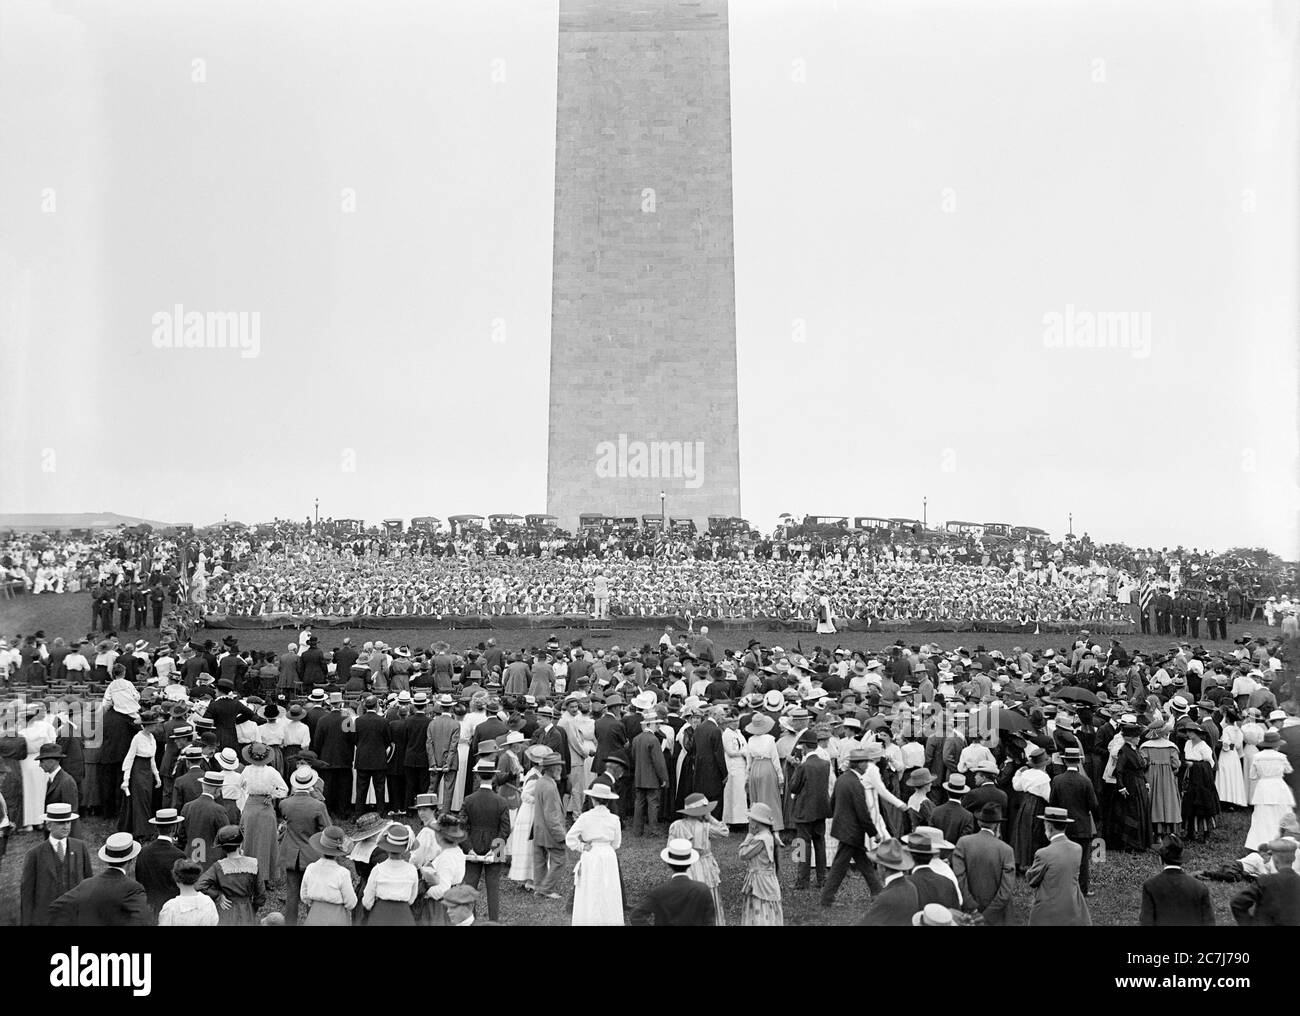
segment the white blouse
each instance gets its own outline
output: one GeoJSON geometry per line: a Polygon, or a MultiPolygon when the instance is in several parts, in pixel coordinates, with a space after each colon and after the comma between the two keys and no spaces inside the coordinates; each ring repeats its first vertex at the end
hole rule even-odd
{"type": "Polygon", "coordinates": [[[166,901],[159,910],[158,919],[158,926],[219,926],[219,914],[215,903],[211,897],[201,892],[192,896],[178,896],[166,901]]]}
{"type": "Polygon", "coordinates": [[[362,902],[366,909],[371,909],[377,900],[413,903],[416,899],[419,891],[420,879],[417,869],[406,860],[389,858],[374,867],[371,871],[364,890],[362,902]]]}
{"type": "Polygon", "coordinates": [[[350,871],[332,859],[320,858],[310,864],[304,869],[300,897],[306,903],[318,902],[338,904],[349,910],[353,910],[358,902],[350,871]]]}
{"type": "Polygon", "coordinates": [[[1015,791],[1031,793],[1045,800],[1050,800],[1050,788],[1051,780],[1045,770],[1031,768],[1018,771],[1013,775],[1012,786],[1015,791]]]}
{"type": "Polygon", "coordinates": [[[145,730],[141,730],[136,733],[132,739],[128,752],[122,763],[122,772],[129,775],[136,757],[148,758],[156,774],[157,771],[156,762],[156,743],[152,734],[145,730]]]}

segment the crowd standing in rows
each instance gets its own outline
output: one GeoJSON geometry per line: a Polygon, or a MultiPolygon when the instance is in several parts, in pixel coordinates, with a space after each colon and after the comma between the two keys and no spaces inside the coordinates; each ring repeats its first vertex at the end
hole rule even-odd
{"type": "Polygon", "coordinates": [[[719,650],[706,629],[630,649],[548,644],[509,652],[491,640],[469,649],[343,643],[327,653],[308,629],[281,653],[240,650],[236,638],[185,645],[118,641],[28,646],[2,663],[14,699],[0,729],[0,785],[10,826],[47,832],[23,859],[22,920],[26,923],[255,923],[271,882],[285,882],[284,923],[454,924],[500,920],[503,885],[566,909],[573,924],[783,922],[781,866],[796,865],[795,887],[830,907],[851,870],[862,874],[872,899],[858,919],[865,924],[1009,923],[1017,878],[1034,888],[1030,924],[1088,924],[1094,851],[1160,851],[1166,866],[1134,900],[1134,916],[1154,925],[1213,922],[1204,882],[1180,871],[1184,843],[1215,837],[1225,808],[1252,808],[1252,823],[1238,860],[1203,877],[1241,883],[1232,911],[1242,924],[1300,922],[1293,867],[1299,735],[1293,665],[1279,641],[1245,636],[1223,651],[1183,642],[1146,658],[1081,632],[1068,647],[992,651],[901,643],[873,651],[834,646],[803,653],[752,642],[743,651],[719,650]],[[669,879],[641,899],[628,899],[618,857],[626,835],[659,839],[669,879]],[[89,814],[109,818],[118,829],[98,853],[112,874],[95,876],[77,826],[89,814]],[[733,864],[744,871],[740,906],[727,914],[720,886],[733,864]]]}

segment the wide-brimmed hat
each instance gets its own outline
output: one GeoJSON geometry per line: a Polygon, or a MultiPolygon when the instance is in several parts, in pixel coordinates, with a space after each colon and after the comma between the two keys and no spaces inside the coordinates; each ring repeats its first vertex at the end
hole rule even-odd
{"type": "Polygon", "coordinates": [[[706,795],[699,793],[692,793],[685,799],[684,804],[679,813],[694,817],[702,817],[710,813],[717,803],[709,801],[706,795]]]}
{"type": "Polygon", "coordinates": [[[911,773],[906,782],[909,787],[919,787],[928,785],[934,782],[934,778],[929,769],[923,766],[916,769],[911,773]]]}
{"type": "Polygon", "coordinates": [[[927,857],[937,854],[939,849],[930,837],[918,831],[912,831],[903,841],[903,849],[907,851],[914,856],[922,856],[927,857]]]}
{"type": "Polygon", "coordinates": [[[499,754],[503,749],[498,744],[495,739],[485,739],[477,745],[476,755],[480,756],[490,754],[499,754]]]}
{"type": "Polygon", "coordinates": [[[619,796],[606,783],[599,782],[594,784],[585,791],[585,795],[594,798],[601,800],[618,800],[619,796]]]}
{"type": "Polygon", "coordinates": [[[939,903],[929,903],[922,910],[913,915],[911,922],[913,926],[957,926],[951,909],[939,903]]]}
{"type": "Polygon", "coordinates": [[[98,852],[100,859],[109,864],[118,865],[124,864],[132,860],[139,854],[141,847],[131,834],[126,832],[118,832],[110,835],[98,852]]]}
{"type": "Polygon", "coordinates": [[[223,770],[232,771],[238,768],[239,764],[239,757],[234,748],[226,748],[218,752],[215,757],[218,764],[223,770]]]}
{"type": "Polygon", "coordinates": [[[895,838],[889,838],[882,842],[876,850],[866,852],[868,859],[882,867],[899,871],[908,871],[914,867],[914,862],[912,856],[905,850],[901,841],[895,838]]]}
{"type": "Polygon", "coordinates": [[[366,840],[380,833],[387,828],[388,821],[376,812],[368,812],[359,817],[356,822],[357,830],[350,838],[353,842],[366,840]]]}
{"type": "Polygon", "coordinates": [[[271,759],[273,753],[268,745],[258,742],[252,742],[243,749],[242,756],[246,762],[251,764],[256,763],[263,763],[271,759]]]}
{"type": "Polygon", "coordinates": [[[674,867],[686,868],[695,863],[699,858],[698,852],[694,849],[690,840],[682,838],[669,839],[665,849],[660,852],[661,859],[674,867]]]}
{"type": "Polygon", "coordinates": [[[774,722],[769,716],[760,713],[753,716],[750,723],[746,726],[746,732],[752,735],[768,734],[774,728],[774,722]]]}
{"type": "Polygon", "coordinates": [[[1281,743],[1282,739],[1280,732],[1275,729],[1268,729],[1264,734],[1261,740],[1261,746],[1268,748],[1275,748],[1281,743]]]}
{"type": "Polygon", "coordinates": [[[995,762],[984,759],[979,761],[969,768],[971,772],[995,776],[999,775],[999,768],[995,762]]]}
{"type": "Polygon", "coordinates": [[[1073,824],[1074,820],[1069,814],[1068,810],[1064,808],[1050,806],[1044,809],[1043,815],[1035,816],[1040,820],[1057,825],[1073,824]]]}
{"type": "Polygon", "coordinates": [[[942,830],[936,827],[923,825],[915,828],[914,833],[925,836],[931,841],[931,845],[939,850],[955,849],[955,844],[948,841],[944,836],[942,830]]]}
{"type": "Polygon", "coordinates": [[[747,819],[753,821],[757,821],[771,828],[775,828],[775,819],[771,807],[764,802],[759,801],[753,804],[748,808],[747,819]]]}
{"type": "Polygon", "coordinates": [[[539,762],[540,767],[544,769],[563,765],[563,759],[559,753],[552,750],[548,752],[546,756],[539,762]]]}
{"type": "Polygon", "coordinates": [[[148,823],[160,826],[171,826],[179,824],[184,821],[178,810],[174,808],[164,808],[158,810],[152,818],[148,819],[148,823]]]}
{"type": "Polygon", "coordinates": [[[337,826],[327,826],[326,828],[315,834],[309,840],[310,845],[324,857],[336,857],[344,855],[345,837],[344,830],[337,826]]]}
{"type": "Polygon", "coordinates": [[[60,802],[51,802],[45,806],[44,822],[74,821],[79,818],[79,814],[74,811],[71,804],[60,802]]]}

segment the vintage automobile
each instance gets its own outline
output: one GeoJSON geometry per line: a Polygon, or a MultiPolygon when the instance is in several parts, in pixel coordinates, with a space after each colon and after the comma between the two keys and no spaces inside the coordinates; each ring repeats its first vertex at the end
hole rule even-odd
{"type": "Polygon", "coordinates": [[[413,531],[428,533],[436,532],[441,527],[442,521],[440,518],[432,516],[412,517],[410,528],[413,531]]]}
{"type": "Polygon", "coordinates": [[[984,525],[977,523],[958,521],[949,521],[944,524],[945,531],[953,535],[980,537],[984,536],[984,525]]]}
{"type": "Polygon", "coordinates": [[[861,530],[878,530],[887,531],[897,527],[887,518],[871,517],[855,517],[853,521],[853,528],[861,530]]]}
{"type": "Polygon", "coordinates": [[[555,529],[558,525],[558,517],[553,515],[545,514],[529,514],[525,516],[525,524],[529,529],[548,532],[555,529]]]}

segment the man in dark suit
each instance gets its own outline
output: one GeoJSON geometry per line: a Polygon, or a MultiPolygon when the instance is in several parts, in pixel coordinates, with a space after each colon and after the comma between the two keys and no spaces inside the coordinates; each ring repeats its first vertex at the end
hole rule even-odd
{"type": "Polygon", "coordinates": [[[359,806],[364,806],[368,788],[373,785],[375,796],[374,810],[381,815],[385,813],[385,787],[388,764],[394,752],[393,740],[389,725],[377,712],[378,702],[377,697],[369,696],[364,701],[362,714],[356,718],[353,737],[355,741],[356,797],[359,806]]]}
{"type": "Polygon", "coordinates": [[[291,794],[279,802],[278,807],[283,823],[283,833],[279,848],[279,858],[286,872],[287,884],[284,913],[286,925],[297,925],[301,885],[306,867],[321,856],[311,842],[313,837],[331,825],[330,817],[323,803],[312,794],[315,783],[314,769],[300,767],[290,779],[291,794]]]}
{"type": "Polygon", "coordinates": [[[140,846],[129,833],[121,832],[110,835],[97,855],[108,866],[100,873],[85,879],[76,886],[52,902],[49,909],[51,926],[68,927],[113,927],[148,926],[152,918],[144,888],[127,874],[126,868],[140,852],[140,846]]]}
{"type": "Polygon", "coordinates": [[[631,743],[631,760],[633,768],[633,784],[635,797],[632,824],[632,835],[639,837],[644,834],[647,819],[653,833],[659,821],[659,803],[662,790],[668,786],[668,768],[658,735],[659,721],[648,712],[643,720],[643,729],[631,743]]]}
{"type": "Polygon", "coordinates": [[[93,874],[88,846],[81,839],[70,837],[70,828],[78,816],[68,804],[54,803],[46,806],[45,820],[47,836],[42,842],[30,849],[24,857],[20,888],[20,923],[25,926],[47,926],[50,922],[50,904],[93,874]]]}
{"type": "Polygon", "coordinates": [[[1089,881],[1091,845],[1101,822],[1100,806],[1092,781],[1081,772],[1085,753],[1081,747],[1076,745],[1063,748],[1061,754],[1066,769],[1051,780],[1049,805],[1064,808],[1073,821],[1067,828],[1066,836],[1082,848],[1079,877],[1079,887],[1084,896],[1090,896],[1089,881]]]}
{"type": "Polygon", "coordinates": [[[950,772],[948,779],[943,785],[947,800],[932,811],[929,824],[940,829],[947,840],[955,844],[961,837],[974,833],[978,828],[973,815],[964,804],[964,799],[969,791],[965,775],[957,772],[955,766],[950,772]]]}
{"type": "Polygon", "coordinates": [[[464,846],[467,856],[464,883],[477,889],[481,881],[486,883],[488,919],[496,922],[499,912],[499,885],[505,867],[504,848],[510,834],[510,810],[508,804],[492,787],[497,771],[495,756],[485,755],[479,758],[473,774],[478,781],[478,788],[463,799],[461,817],[467,834],[464,846]]]}
{"type": "MultiPolygon", "coordinates": [[[[305,692],[309,694],[316,685],[324,685],[329,682],[326,659],[323,652],[318,646],[318,639],[313,635],[307,639],[307,648],[300,654],[300,680],[305,692]]],[[[341,681],[345,681],[347,677],[346,672],[339,671],[341,681]]]]}
{"type": "Polygon", "coordinates": [[[1164,867],[1161,873],[1145,881],[1142,887],[1140,925],[1169,927],[1214,926],[1215,922],[1213,907],[1208,887],[1202,882],[1186,874],[1182,868],[1183,842],[1178,836],[1171,836],[1161,845],[1160,854],[1164,867]]]}
{"type": "Polygon", "coordinates": [[[660,854],[674,874],[646,894],[630,912],[629,919],[632,926],[685,927],[715,926],[716,922],[716,911],[711,890],[702,883],[689,878],[687,871],[699,856],[687,839],[673,839],[660,854]]]}
{"type": "Polygon", "coordinates": [[[952,864],[961,892],[964,909],[983,916],[988,925],[999,926],[1007,924],[1016,878],[1014,850],[997,836],[1004,814],[996,803],[990,802],[983,805],[976,817],[980,828],[978,832],[963,837],[957,841],[952,864]]]}
{"type": "Polygon", "coordinates": [[[405,747],[401,760],[404,772],[405,802],[393,802],[394,808],[408,808],[413,804],[415,797],[428,791],[430,765],[427,747],[427,733],[432,718],[428,711],[429,697],[426,691],[417,690],[412,697],[411,713],[404,718],[405,747]]]}
{"type": "MultiPolygon", "coordinates": [[[[599,707],[600,714],[595,721],[596,752],[593,759],[592,771],[596,776],[604,773],[606,760],[610,754],[617,752],[625,752],[628,744],[627,733],[621,718],[612,711],[606,712],[605,708],[609,705],[608,700],[599,707]]],[[[616,698],[619,703],[623,701],[622,696],[611,694],[611,698],[616,698]]],[[[593,698],[593,712],[597,712],[596,700],[593,698]]]]}
{"type": "Polygon", "coordinates": [[[191,744],[181,750],[181,762],[186,769],[173,781],[169,804],[178,811],[201,794],[202,790],[200,783],[204,770],[204,757],[202,745],[191,744]]]}
{"type": "Polygon", "coordinates": [[[326,805],[332,817],[338,822],[352,816],[352,770],[355,735],[344,730],[344,715],[341,710],[343,697],[338,691],[329,695],[329,710],[318,722],[312,737],[311,747],[326,768],[322,772],[325,788],[326,805]]]}
{"type": "Polygon", "coordinates": [[[961,902],[957,885],[945,874],[930,868],[930,862],[940,857],[941,850],[955,848],[955,844],[942,838],[940,830],[932,826],[920,826],[903,840],[904,849],[913,857],[914,865],[909,876],[917,891],[920,910],[930,904],[937,904],[952,909],[960,908],[961,902]]]}
{"type": "Polygon", "coordinates": [[[898,839],[887,839],[876,850],[867,853],[868,859],[887,872],[882,889],[875,894],[866,912],[856,924],[864,926],[911,927],[913,915],[921,909],[917,890],[907,874],[913,866],[912,858],[898,839]]]}
{"type": "MultiPolygon", "coordinates": [[[[79,806],[79,789],[74,778],[61,768],[65,755],[64,751],[57,743],[48,743],[41,746],[36,759],[47,776],[45,795],[45,803],[47,807],[55,803],[68,805],[68,810],[75,813],[79,806]]],[[[81,839],[81,826],[79,820],[74,819],[69,835],[77,839],[81,839]]]]}
{"type": "Polygon", "coordinates": [[[185,858],[186,854],[176,843],[175,839],[184,821],[175,808],[160,809],[149,821],[159,829],[157,837],[142,847],[135,868],[135,879],[144,887],[149,905],[155,918],[165,902],[178,895],[179,891],[172,874],[172,868],[175,862],[185,858]]]}
{"type": "Polygon", "coordinates": [[[806,753],[791,775],[790,792],[792,803],[791,815],[796,828],[796,836],[803,841],[803,850],[795,885],[795,889],[808,889],[811,866],[815,855],[817,888],[824,888],[827,875],[825,833],[825,820],[833,814],[829,795],[831,766],[824,752],[830,736],[829,728],[819,727],[803,731],[794,750],[796,755],[806,753]]]}
{"type": "Polygon", "coordinates": [[[239,745],[235,727],[239,724],[259,719],[254,712],[235,697],[235,684],[230,678],[222,678],[217,683],[218,697],[212,700],[204,714],[206,718],[212,721],[220,749],[230,748],[238,750],[239,745]]]}
{"type": "Polygon", "coordinates": [[[350,674],[352,666],[357,662],[360,653],[352,646],[350,638],[345,638],[342,644],[334,653],[336,680],[344,683],[350,674]]]}
{"type": "Polygon", "coordinates": [[[224,775],[220,772],[207,771],[202,774],[200,783],[201,791],[199,796],[185,805],[180,811],[183,822],[182,844],[186,855],[206,868],[210,867],[220,856],[215,846],[217,833],[224,826],[230,824],[229,814],[223,803],[215,798],[223,791],[224,775]]]}
{"type": "Polygon", "coordinates": [[[722,713],[721,707],[714,706],[695,729],[694,790],[703,794],[715,803],[713,812],[714,818],[722,818],[723,794],[727,778],[726,757],[722,742],[722,732],[718,721],[722,713]]]}
{"type": "Polygon", "coordinates": [[[836,781],[833,792],[833,815],[830,833],[837,841],[838,847],[819,901],[823,907],[831,907],[839,887],[852,863],[866,880],[873,894],[878,893],[882,885],[880,876],[868,858],[865,844],[866,836],[877,837],[878,831],[868,810],[862,776],[871,758],[870,752],[861,748],[854,748],[848,756],[848,768],[836,781]]]}
{"type": "Polygon", "coordinates": [[[1298,843],[1288,837],[1271,841],[1269,848],[1277,873],[1264,875],[1233,898],[1229,906],[1238,925],[1269,926],[1300,926],[1300,877],[1293,868],[1298,843]]]}

